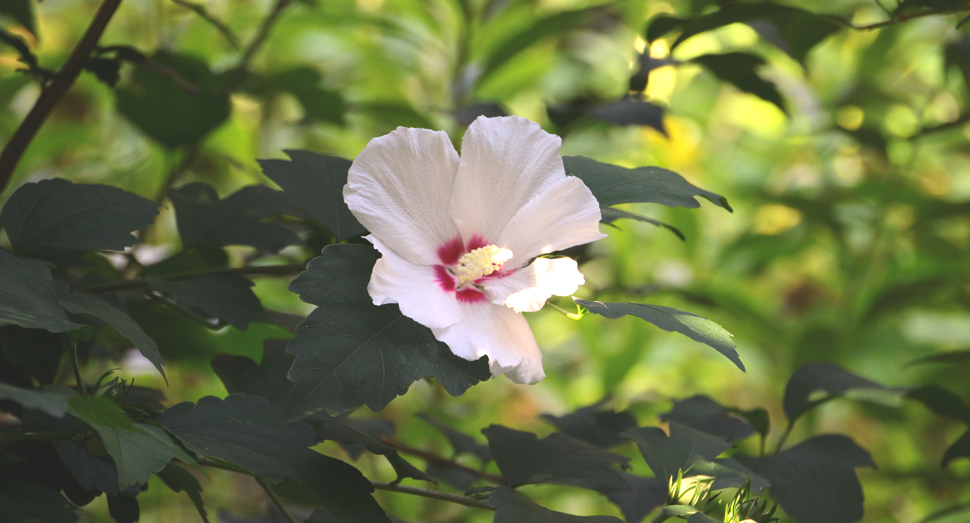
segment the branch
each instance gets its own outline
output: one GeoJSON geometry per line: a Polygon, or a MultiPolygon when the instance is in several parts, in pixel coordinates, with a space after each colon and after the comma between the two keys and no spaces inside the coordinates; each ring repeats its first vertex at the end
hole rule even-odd
{"type": "Polygon", "coordinates": [[[31,110],[22,122],[0,154],[0,194],[2,194],[13,175],[16,166],[32,140],[59,100],[70,88],[86,64],[91,53],[122,0],[104,0],[97,12],[92,22],[66,62],[59,71],[51,84],[44,90],[31,110]]]}
{"type": "Polygon", "coordinates": [[[371,481],[375,489],[410,494],[439,500],[452,502],[470,507],[495,511],[495,509],[489,506],[486,502],[460,495],[445,493],[428,489],[392,484],[383,482],[371,481]]]}
{"type": "Polygon", "coordinates": [[[492,474],[466,466],[427,451],[416,449],[386,437],[381,437],[380,442],[391,447],[400,452],[418,457],[430,463],[452,468],[463,471],[467,473],[501,486],[507,486],[505,480],[500,476],[492,474]]]}
{"type": "Polygon", "coordinates": [[[274,491],[269,481],[264,478],[254,476],[255,481],[260,485],[270,498],[273,503],[283,516],[289,523],[297,523],[296,519],[290,514],[274,491]]]}
{"type": "MultiPolygon", "coordinates": [[[[266,275],[267,276],[296,274],[305,270],[306,264],[256,266],[190,271],[160,276],[161,279],[180,279],[194,276],[218,274],[254,276],[266,275]]],[[[148,284],[142,277],[128,280],[115,281],[77,287],[71,292],[93,293],[98,292],[110,292],[142,288],[147,288],[148,284]]]]}
{"type": "Polygon", "coordinates": [[[256,35],[245,50],[239,62],[232,70],[228,71],[227,89],[230,90],[244,79],[250,64],[267,37],[272,27],[284,9],[290,5],[293,0],[277,0],[271,11],[263,21],[258,30],[256,35]]]}
{"type": "Polygon", "coordinates": [[[191,10],[210,24],[221,33],[226,40],[236,49],[239,49],[238,39],[229,27],[222,22],[211,15],[203,5],[193,3],[186,0],[171,0],[176,4],[180,6],[191,10]]]}
{"type": "Polygon", "coordinates": [[[908,13],[903,13],[896,15],[891,15],[889,20],[861,26],[850,26],[854,29],[859,30],[870,30],[885,27],[897,23],[905,22],[909,20],[928,16],[954,14],[964,12],[970,9],[970,4],[964,4],[960,6],[920,11],[908,13]]]}

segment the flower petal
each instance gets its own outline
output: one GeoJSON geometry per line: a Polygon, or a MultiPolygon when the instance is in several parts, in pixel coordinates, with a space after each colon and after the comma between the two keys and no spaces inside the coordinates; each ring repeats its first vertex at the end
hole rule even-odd
{"type": "Polygon", "coordinates": [[[464,316],[460,322],[444,329],[432,329],[436,338],[447,344],[454,354],[469,360],[475,360],[484,355],[488,356],[493,375],[508,373],[509,378],[518,383],[533,384],[545,378],[542,368],[542,357],[528,323],[523,316],[506,307],[489,304],[462,305],[464,316]]]}
{"type": "Polygon", "coordinates": [[[376,305],[391,303],[398,303],[402,313],[406,316],[425,326],[432,328],[444,328],[458,323],[462,318],[463,312],[453,292],[448,292],[443,286],[435,267],[410,263],[393,250],[371,235],[366,237],[383,255],[375,264],[368,287],[368,292],[376,305]]]}
{"type": "Polygon", "coordinates": [[[482,284],[493,303],[507,306],[518,312],[534,312],[540,310],[551,295],[566,296],[573,294],[584,281],[583,275],[579,272],[577,262],[569,258],[538,258],[531,264],[506,277],[484,280],[482,284]]]}
{"type": "Polygon", "coordinates": [[[453,185],[459,162],[459,158],[446,133],[400,127],[389,134],[371,140],[354,161],[348,173],[348,182],[343,191],[344,199],[356,218],[375,236],[409,262],[425,265],[438,264],[437,248],[458,235],[458,230],[448,214],[453,185]]]}
{"type": "Polygon", "coordinates": [[[598,202],[582,181],[575,177],[564,177],[541,193],[523,207],[508,223],[499,236],[496,244],[512,251],[514,257],[506,263],[507,267],[521,265],[535,256],[594,241],[606,236],[599,231],[598,225],[601,218],[598,202]]]}
{"type": "Polygon", "coordinates": [[[566,177],[560,153],[561,141],[559,137],[545,132],[535,123],[521,117],[479,118],[470,125],[463,138],[461,150],[461,158],[449,211],[467,243],[475,233],[493,244],[511,218],[549,184],[566,177]]]}

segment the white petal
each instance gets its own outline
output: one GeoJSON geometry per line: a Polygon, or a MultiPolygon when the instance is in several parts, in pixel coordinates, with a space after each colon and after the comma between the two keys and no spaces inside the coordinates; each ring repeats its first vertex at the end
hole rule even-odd
{"type": "Polygon", "coordinates": [[[540,310],[551,295],[566,296],[573,294],[584,281],[584,277],[578,270],[577,262],[569,258],[538,258],[531,264],[506,277],[488,279],[482,283],[493,303],[505,305],[517,312],[534,312],[540,310]]]}
{"type": "Polygon", "coordinates": [[[479,234],[489,243],[494,243],[510,219],[545,187],[566,176],[560,154],[561,141],[559,137],[545,132],[535,123],[520,117],[485,118],[480,116],[469,127],[463,138],[461,150],[461,161],[455,183],[450,212],[466,241],[479,234]]]}
{"type": "Polygon", "coordinates": [[[513,252],[513,259],[505,263],[513,266],[520,265],[535,256],[591,242],[606,237],[599,230],[601,215],[598,203],[590,191],[580,179],[575,177],[565,177],[541,193],[521,209],[509,222],[500,235],[496,244],[513,252]]]}
{"type": "Polygon", "coordinates": [[[459,158],[446,133],[400,127],[389,134],[372,140],[354,161],[349,171],[348,182],[343,191],[344,200],[357,219],[374,235],[407,261],[424,265],[440,263],[436,251],[437,247],[456,237],[458,230],[448,214],[454,180],[458,168],[459,158]]]}
{"type": "Polygon", "coordinates": [[[486,303],[480,304],[461,305],[465,316],[460,322],[444,329],[432,329],[436,338],[447,344],[454,354],[469,360],[475,360],[487,354],[493,375],[508,373],[510,379],[518,383],[533,384],[545,378],[542,368],[542,357],[528,323],[522,315],[506,307],[486,303]]]}
{"type": "Polygon", "coordinates": [[[453,325],[462,319],[463,313],[454,293],[445,291],[439,283],[434,267],[430,266],[413,264],[398,256],[394,251],[372,236],[367,237],[383,255],[375,264],[368,287],[368,291],[375,305],[398,303],[402,313],[417,322],[430,328],[443,328],[453,325]]]}

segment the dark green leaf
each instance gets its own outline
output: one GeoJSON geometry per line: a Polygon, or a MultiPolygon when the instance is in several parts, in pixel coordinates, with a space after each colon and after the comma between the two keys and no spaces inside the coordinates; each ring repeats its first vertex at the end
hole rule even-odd
{"type": "Polygon", "coordinates": [[[664,108],[648,102],[626,97],[609,104],[589,107],[585,108],[585,113],[592,118],[611,122],[620,125],[635,125],[652,127],[662,134],[666,135],[666,130],[663,122],[664,108]]]}
{"type": "Polygon", "coordinates": [[[660,415],[660,419],[666,422],[673,421],[732,442],[743,439],[756,432],[755,428],[744,420],[730,415],[730,411],[707,396],[701,395],[696,395],[685,399],[675,401],[673,409],[669,412],[660,415]]]}
{"type": "Polygon", "coordinates": [[[109,516],[117,523],[136,523],[140,517],[140,509],[136,498],[126,495],[121,495],[113,497],[109,496],[106,501],[109,509],[109,516]]]}
{"type": "Polygon", "coordinates": [[[941,468],[946,469],[953,460],[960,458],[970,458],[970,430],[968,430],[955,442],[948,448],[943,457],[941,468]]]}
{"type": "Polygon", "coordinates": [[[794,12],[788,15],[782,14],[771,19],[751,20],[746,23],[767,40],[804,65],[808,52],[831,35],[837,32],[844,27],[845,23],[833,17],[794,12]]]}
{"type": "Polygon", "coordinates": [[[156,475],[163,481],[168,488],[177,493],[184,491],[188,496],[197,510],[204,523],[209,523],[203,500],[201,496],[202,488],[198,481],[193,474],[183,467],[174,462],[171,462],[156,475]]]}
{"type": "Polygon", "coordinates": [[[73,505],[58,492],[47,487],[34,483],[13,481],[0,483],[0,512],[3,516],[5,523],[95,523],[92,519],[79,508],[73,505]]]}
{"type": "Polygon", "coordinates": [[[863,494],[854,469],[858,467],[876,467],[870,455],[847,437],[838,435],[825,435],[810,439],[772,456],[761,458],[734,456],[737,461],[770,481],[772,494],[784,510],[800,523],[828,522],[833,523],[854,523],[863,517],[863,494]]]}
{"type": "Polygon", "coordinates": [[[162,358],[157,345],[143,330],[138,324],[125,313],[92,295],[62,293],[58,296],[63,307],[70,312],[76,314],[87,314],[101,319],[113,327],[132,342],[143,356],[151,362],[166,380],[162,358]]]}
{"type": "Polygon", "coordinates": [[[567,514],[543,508],[510,488],[499,488],[494,491],[488,500],[488,505],[496,509],[493,523],[622,523],[620,519],[610,516],[594,516],[586,517],[567,514]]]}
{"type": "Polygon", "coordinates": [[[148,266],[141,273],[141,277],[156,277],[177,276],[188,272],[223,269],[229,267],[229,258],[224,249],[216,247],[199,247],[195,248],[184,249],[173,256],[148,266]]]}
{"type": "Polygon", "coordinates": [[[708,54],[693,58],[691,62],[698,63],[710,71],[722,80],[730,83],[742,91],[753,94],[764,100],[776,105],[781,111],[787,113],[784,100],[774,83],[762,78],[756,71],[765,64],[764,58],[751,54],[740,52],[731,52],[720,54],[708,54]]]}
{"type": "Polygon", "coordinates": [[[966,365],[970,364],[970,350],[955,350],[953,351],[942,352],[919,358],[908,363],[907,366],[931,363],[936,363],[954,365],[966,365]]]}
{"type": "Polygon", "coordinates": [[[332,440],[343,444],[362,445],[371,453],[385,456],[396,472],[398,481],[404,478],[410,478],[437,483],[434,479],[418,469],[401,457],[396,450],[350,424],[346,418],[339,418],[318,416],[315,420],[318,425],[317,436],[319,440],[332,440]]]}
{"type": "Polygon", "coordinates": [[[158,50],[151,58],[135,63],[131,83],[115,91],[118,111],[145,133],[163,145],[170,148],[196,143],[220,125],[229,117],[231,110],[229,95],[221,84],[222,80],[214,76],[206,64],[192,57],[158,50]]]}
{"type": "Polygon", "coordinates": [[[100,436],[107,452],[114,460],[118,470],[119,482],[119,490],[124,490],[133,484],[145,484],[152,474],[160,471],[173,459],[178,459],[186,463],[194,463],[193,458],[184,452],[165,431],[155,426],[141,423],[133,423],[120,408],[110,401],[101,397],[85,396],[77,396],[69,400],[70,413],[91,426],[100,436]]]}
{"type": "Polygon", "coordinates": [[[599,403],[578,409],[571,413],[558,417],[548,414],[542,414],[540,417],[549,422],[562,432],[572,437],[602,448],[610,448],[625,442],[624,438],[620,437],[620,433],[638,426],[633,415],[627,411],[617,412],[602,409],[604,401],[599,403]]]}
{"type": "Polygon", "coordinates": [[[260,396],[266,398],[272,406],[282,407],[293,385],[286,377],[294,357],[286,353],[287,340],[265,340],[262,362],[258,364],[249,358],[224,354],[217,355],[211,362],[212,368],[230,394],[241,393],[260,396]]]}
{"type": "Polygon", "coordinates": [[[904,396],[921,402],[935,414],[970,423],[970,408],[965,404],[963,400],[948,390],[935,385],[930,385],[913,389],[906,392],[904,396]]]}
{"type": "Polygon", "coordinates": [[[306,270],[289,287],[306,302],[319,305],[299,328],[288,346],[288,352],[297,356],[288,376],[295,384],[284,410],[284,419],[295,420],[323,411],[335,416],[366,403],[373,411],[381,410],[395,397],[406,392],[412,382],[432,375],[451,394],[457,396],[476,383],[490,377],[485,359],[470,362],[454,356],[445,344],[437,341],[429,329],[402,315],[396,305],[374,306],[366,289],[378,253],[372,247],[361,245],[331,245],[324,248],[323,255],[310,261],[306,270]]]}
{"type": "Polygon", "coordinates": [[[71,440],[59,440],[52,443],[61,461],[81,487],[88,490],[95,489],[102,491],[110,496],[117,496],[119,492],[119,479],[116,466],[112,461],[93,456],[83,447],[71,440]]]}
{"type": "Polygon", "coordinates": [[[655,477],[643,477],[625,473],[621,473],[631,490],[627,492],[611,492],[607,497],[620,508],[625,520],[629,523],[639,523],[648,514],[658,507],[665,504],[668,492],[668,485],[666,480],[655,477]]]}
{"type": "Polygon", "coordinates": [[[0,6],[0,14],[7,14],[19,23],[32,34],[37,35],[32,0],[5,0],[0,6]]]}
{"type": "Polygon", "coordinates": [[[599,302],[574,298],[575,302],[592,312],[614,320],[627,315],[632,315],[649,322],[668,332],[678,332],[698,342],[706,344],[712,347],[732,361],[742,372],[746,369],[741,362],[730,333],[725,330],[719,325],[705,318],[673,308],[655,305],[629,303],[599,302]]]}
{"type": "Polygon", "coordinates": [[[534,434],[514,430],[498,425],[492,425],[481,431],[488,439],[492,456],[509,486],[516,487],[527,484],[550,483],[582,487],[605,493],[630,490],[629,487],[614,465],[618,464],[626,466],[628,458],[604,450],[583,441],[572,438],[561,433],[554,433],[540,440],[534,434]]]}
{"type": "Polygon", "coordinates": [[[137,243],[137,238],[131,233],[152,224],[158,212],[158,205],[147,199],[111,186],[95,184],[75,184],[66,180],[57,178],[26,184],[17,189],[4,206],[0,215],[11,244],[16,248],[27,246],[38,246],[77,249],[94,249],[120,251],[137,243]]]}
{"type": "Polygon", "coordinates": [[[278,160],[263,160],[259,161],[265,175],[271,179],[290,195],[317,220],[328,228],[334,235],[338,241],[367,233],[366,229],[358,222],[344,202],[342,191],[347,181],[348,171],[352,162],[341,158],[320,155],[312,152],[295,150],[287,150],[292,161],[278,160]]]}
{"type": "Polygon", "coordinates": [[[799,368],[790,378],[785,391],[783,405],[787,417],[792,422],[808,410],[830,399],[843,396],[895,406],[899,405],[903,391],[899,389],[891,389],[851,373],[833,363],[809,363],[799,368]]]}
{"type": "Polygon", "coordinates": [[[601,222],[611,225],[617,220],[625,218],[632,219],[664,228],[672,232],[682,240],[686,240],[686,238],[680,230],[673,226],[651,218],[646,217],[611,207],[606,207],[601,209],[601,222]]]}
{"type": "Polygon", "coordinates": [[[253,282],[247,278],[225,274],[208,274],[168,280],[147,277],[145,280],[153,291],[166,295],[182,307],[197,310],[206,315],[220,319],[243,331],[247,329],[250,321],[254,321],[263,309],[259,299],[251,289],[253,282]]]}
{"type": "Polygon", "coordinates": [[[311,121],[332,123],[338,125],[344,125],[347,108],[342,96],[338,92],[321,87],[321,75],[317,70],[304,66],[270,74],[259,79],[258,91],[264,95],[282,92],[288,92],[298,99],[304,110],[305,119],[311,121]]]}
{"type": "Polygon", "coordinates": [[[27,328],[38,328],[53,332],[63,332],[81,328],[82,326],[69,321],[54,292],[42,278],[27,265],[12,254],[0,248],[0,326],[17,325],[27,328]]]}
{"type": "Polygon", "coordinates": [[[30,390],[12,386],[5,383],[0,383],[0,399],[10,400],[26,408],[37,409],[57,418],[62,418],[68,409],[67,399],[78,394],[70,388],[52,387],[39,390],[30,390]]]}
{"type": "Polygon", "coordinates": [[[966,0],[902,0],[898,5],[893,15],[923,11],[938,11],[947,12],[955,10],[963,10],[970,9],[970,6],[966,0]]]}
{"type": "Polygon", "coordinates": [[[446,437],[453,448],[456,455],[471,453],[477,456],[483,462],[488,462],[491,458],[489,446],[480,444],[473,437],[461,432],[446,424],[436,420],[427,414],[421,413],[418,417],[435,427],[446,437]]]}
{"type": "Polygon", "coordinates": [[[356,469],[340,461],[317,453],[309,449],[315,442],[313,430],[305,423],[299,422],[281,426],[277,422],[281,409],[269,404],[263,397],[234,394],[223,400],[210,396],[200,399],[198,404],[182,403],[174,406],[159,416],[158,422],[177,435],[186,447],[198,454],[220,459],[253,473],[277,482],[286,477],[298,480],[311,490],[324,506],[342,520],[353,523],[389,521],[370,495],[374,488],[356,469]]]}
{"type": "Polygon", "coordinates": [[[301,212],[287,195],[264,186],[248,186],[221,200],[211,186],[198,182],[168,190],[168,194],[175,207],[178,229],[184,247],[207,246],[217,247],[227,245],[249,245],[266,252],[277,252],[286,246],[300,243],[300,239],[293,231],[282,225],[261,221],[268,217],[286,213],[292,214],[301,212]]]}
{"type": "Polygon", "coordinates": [[[85,69],[93,73],[101,81],[111,87],[115,87],[120,79],[120,74],[121,60],[117,58],[90,58],[85,65],[85,69]]]}
{"type": "Polygon", "coordinates": [[[646,38],[648,42],[652,42],[672,32],[680,30],[688,21],[680,18],[663,15],[659,15],[650,20],[646,34],[646,38]]]}
{"type": "Polygon", "coordinates": [[[723,196],[695,187],[678,174],[658,167],[642,167],[630,169],[615,165],[598,162],[581,156],[566,156],[563,160],[567,175],[579,177],[592,192],[601,207],[607,207],[623,203],[656,203],[671,207],[678,207],[696,208],[700,206],[695,197],[700,196],[730,211],[733,211],[723,196]]]}
{"type": "Polygon", "coordinates": [[[673,421],[670,425],[670,437],[666,435],[662,429],[655,427],[646,427],[628,430],[622,435],[635,442],[648,465],[657,477],[666,480],[677,477],[679,469],[685,476],[696,475],[701,472],[692,469],[697,463],[714,462],[718,455],[730,448],[730,444],[717,437],[680,424],[673,421]]]}

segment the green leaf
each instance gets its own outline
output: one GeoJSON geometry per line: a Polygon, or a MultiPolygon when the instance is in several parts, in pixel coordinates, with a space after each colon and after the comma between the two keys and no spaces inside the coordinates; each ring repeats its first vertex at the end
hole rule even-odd
{"type": "Polygon", "coordinates": [[[0,249],[0,326],[11,325],[18,325],[22,327],[44,329],[51,332],[65,332],[83,327],[70,321],[59,302],[55,293],[41,277],[27,265],[11,253],[0,249]]]}
{"type": "Polygon", "coordinates": [[[211,366],[230,394],[240,393],[260,396],[268,400],[271,405],[282,407],[293,385],[287,378],[287,373],[293,362],[294,357],[286,353],[287,340],[265,340],[262,361],[258,364],[248,357],[219,354],[211,361],[211,366]]]}
{"type": "Polygon", "coordinates": [[[7,14],[19,23],[33,35],[37,35],[34,12],[31,0],[5,0],[0,6],[0,14],[7,14]]]}
{"type": "Polygon", "coordinates": [[[393,467],[397,476],[396,482],[406,478],[410,478],[437,483],[433,478],[423,472],[401,457],[395,449],[381,442],[372,436],[348,423],[346,419],[339,418],[318,416],[315,422],[317,426],[317,438],[321,440],[329,440],[336,441],[345,445],[362,445],[370,452],[374,454],[383,455],[393,467]]]}
{"type": "Polygon", "coordinates": [[[659,416],[661,420],[667,422],[674,421],[702,432],[716,436],[730,442],[741,440],[755,433],[756,429],[745,420],[731,415],[731,411],[707,396],[701,395],[696,395],[680,400],[675,400],[672,410],[659,416]]]}
{"type": "Polygon", "coordinates": [[[970,423],[970,409],[962,399],[946,389],[935,385],[930,385],[909,390],[905,394],[906,398],[914,399],[922,403],[933,412],[938,415],[970,423]]]}
{"type": "Polygon", "coordinates": [[[334,235],[338,241],[368,233],[366,229],[358,222],[344,202],[342,191],[347,182],[348,172],[352,162],[341,158],[326,156],[306,151],[286,150],[292,161],[278,160],[263,160],[259,161],[265,175],[281,187],[283,191],[290,195],[317,220],[328,228],[334,235]]]}
{"type": "Polygon", "coordinates": [[[970,458],[970,430],[968,430],[955,442],[948,448],[943,457],[941,468],[946,469],[953,460],[960,458],[970,458]]]}
{"type": "Polygon", "coordinates": [[[432,375],[451,395],[458,396],[471,386],[490,377],[486,360],[468,361],[455,356],[444,343],[437,341],[429,329],[402,315],[397,305],[374,306],[366,289],[378,252],[366,245],[329,245],[323,251],[323,255],[310,261],[306,270],[290,286],[290,290],[299,294],[302,300],[319,306],[298,329],[288,348],[288,352],[297,356],[288,376],[295,384],[284,410],[284,420],[300,419],[322,410],[336,416],[366,403],[374,411],[381,410],[397,396],[405,393],[414,381],[432,375]]]}
{"type": "Polygon", "coordinates": [[[284,92],[288,92],[298,99],[304,110],[305,119],[311,121],[332,123],[338,125],[345,125],[346,104],[340,93],[321,87],[322,78],[319,72],[313,68],[302,66],[266,75],[256,80],[256,92],[264,96],[284,92]]]}
{"type": "Polygon", "coordinates": [[[825,435],[812,438],[774,455],[762,458],[735,456],[737,461],[770,481],[772,494],[784,510],[800,523],[828,522],[833,523],[854,523],[863,517],[863,493],[854,469],[858,467],[876,467],[870,455],[847,437],[839,435],[825,435]]]}
{"type": "Polygon", "coordinates": [[[138,239],[131,233],[152,224],[155,216],[159,213],[157,204],[147,199],[111,186],[96,184],[76,184],[59,178],[24,184],[18,188],[4,206],[0,215],[12,247],[37,246],[76,249],[91,249],[121,251],[137,243],[138,239]]]}
{"type": "Polygon", "coordinates": [[[184,247],[208,246],[217,247],[228,245],[249,245],[266,252],[277,252],[286,246],[301,243],[299,237],[291,230],[280,224],[263,222],[265,218],[285,213],[294,214],[302,212],[287,195],[264,186],[248,186],[221,200],[212,186],[197,182],[168,190],[168,195],[175,207],[178,230],[184,247]]]}
{"type": "Polygon", "coordinates": [[[722,80],[730,83],[740,90],[754,95],[777,106],[783,112],[787,114],[785,102],[774,83],[764,79],[757,73],[757,69],[765,65],[765,59],[752,54],[740,52],[730,52],[721,54],[708,54],[692,58],[691,62],[700,64],[722,80]]]}
{"type": "Polygon", "coordinates": [[[156,475],[163,481],[168,488],[177,493],[184,491],[188,496],[197,510],[204,523],[209,523],[203,500],[201,496],[202,488],[195,476],[185,468],[174,462],[171,462],[156,475]]]}
{"type": "Polygon", "coordinates": [[[344,522],[390,522],[370,494],[374,488],[355,468],[341,461],[317,453],[307,448],[315,443],[314,432],[306,423],[298,422],[282,426],[277,423],[281,410],[260,397],[238,394],[232,394],[224,400],[209,396],[203,398],[196,404],[185,402],[174,406],[160,415],[157,421],[177,435],[186,447],[198,454],[223,460],[243,469],[276,482],[286,477],[298,480],[313,492],[324,506],[344,522]]]}
{"type": "Polygon", "coordinates": [[[66,499],[58,492],[47,487],[34,483],[14,481],[0,483],[0,511],[6,523],[94,523],[93,519],[66,499]]]}
{"type": "Polygon", "coordinates": [[[908,363],[906,367],[929,363],[936,363],[952,365],[965,365],[970,364],[970,350],[966,349],[964,350],[958,350],[942,352],[919,358],[908,363]]]}
{"type": "Polygon", "coordinates": [[[68,410],[68,398],[77,394],[71,389],[54,387],[38,390],[32,390],[20,388],[4,383],[0,383],[0,399],[10,400],[26,408],[37,409],[57,418],[62,418],[68,410]]]}
{"type": "Polygon", "coordinates": [[[158,50],[149,59],[134,63],[134,73],[129,84],[115,91],[118,111],[141,130],[164,146],[170,148],[196,143],[227,120],[231,111],[230,99],[222,84],[222,80],[214,75],[205,63],[195,58],[158,50]]]}
{"type": "Polygon", "coordinates": [[[542,413],[540,417],[553,425],[562,432],[572,437],[602,448],[610,448],[625,442],[620,433],[637,427],[637,422],[634,416],[628,411],[617,412],[602,409],[604,400],[596,404],[580,408],[573,412],[560,417],[542,413]]]}
{"type": "Polygon", "coordinates": [[[153,291],[166,295],[182,307],[198,310],[205,315],[221,319],[242,331],[246,330],[250,322],[256,320],[263,308],[259,299],[251,289],[253,282],[247,278],[225,274],[208,274],[169,280],[148,277],[144,279],[153,291]]]}
{"type": "Polygon", "coordinates": [[[627,218],[647,223],[664,228],[672,232],[679,238],[685,241],[686,237],[678,228],[663,222],[650,218],[611,207],[601,208],[601,222],[607,224],[612,225],[616,220],[627,218]]]}
{"type": "Polygon", "coordinates": [[[448,440],[452,447],[456,455],[470,453],[476,455],[480,461],[485,462],[491,460],[491,455],[489,447],[481,444],[474,438],[446,424],[436,420],[426,413],[422,413],[417,416],[440,431],[448,440]]]}
{"type": "Polygon", "coordinates": [[[105,398],[89,396],[78,396],[68,400],[70,407],[70,413],[91,426],[100,436],[107,452],[114,460],[118,470],[119,482],[119,490],[124,490],[133,484],[145,484],[152,474],[160,471],[173,459],[178,459],[186,463],[194,463],[194,459],[183,451],[164,430],[151,425],[132,422],[120,408],[105,398]]]}
{"type": "Polygon", "coordinates": [[[893,14],[895,15],[923,11],[941,11],[945,13],[954,10],[966,10],[970,9],[970,4],[965,0],[903,0],[897,7],[893,14]]]}
{"type": "Polygon", "coordinates": [[[667,135],[663,122],[664,108],[655,104],[627,97],[608,104],[586,107],[582,110],[588,117],[609,122],[620,125],[635,125],[652,127],[662,134],[667,135]]]}
{"type": "Polygon", "coordinates": [[[167,381],[163,367],[163,361],[157,345],[143,330],[138,324],[125,313],[102,300],[92,295],[62,293],[58,295],[61,305],[68,311],[75,314],[87,314],[101,319],[113,327],[132,342],[143,356],[150,361],[167,381]]]}
{"type": "Polygon", "coordinates": [[[854,374],[832,363],[808,363],[796,370],[789,380],[784,394],[783,407],[787,417],[792,423],[805,412],[826,401],[843,396],[851,398],[870,401],[891,406],[899,406],[904,389],[890,389],[854,374]]]}
{"type": "Polygon", "coordinates": [[[488,500],[488,505],[496,509],[493,523],[622,523],[620,519],[610,516],[594,516],[586,517],[572,515],[550,510],[542,507],[513,490],[508,488],[499,488],[494,491],[488,500]]]}
{"type": "Polygon", "coordinates": [[[626,473],[620,473],[630,488],[630,492],[613,492],[608,494],[609,500],[615,504],[622,512],[625,520],[630,523],[637,523],[643,520],[645,516],[656,508],[665,504],[668,492],[668,485],[666,480],[655,477],[644,477],[626,473]]]}
{"type": "Polygon", "coordinates": [[[619,464],[625,467],[630,458],[606,451],[583,441],[558,433],[554,433],[540,440],[534,434],[515,430],[499,425],[492,425],[481,431],[488,438],[491,454],[507,484],[513,487],[538,483],[550,483],[588,488],[604,493],[629,490],[629,487],[614,465],[619,464]]]}
{"type": "Polygon", "coordinates": [[[700,472],[692,469],[697,463],[712,462],[721,454],[732,446],[720,438],[671,421],[669,438],[660,427],[646,427],[628,430],[622,435],[635,442],[648,465],[657,477],[666,480],[677,477],[678,470],[683,472],[685,477],[695,475],[700,472]]]}
{"type": "Polygon", "coordinates": [[[574,298],[575,302],[589,310],[589,312],[601,315],[611,319],[615,319],[628,315],[632,315],[649,322],[668,332],[676,332],[684,335],[698,342],[706,344],[712,347],[732,361],[738,368],[744,371],[744,367],[735,348],[736,346],[732,339],[733,336],[719,325],[705,318],[683,311],[669,307],[655,305],[628,303],[600,302],[574,298]]]}
{"type": "Polygon", "coordinates": [[[81,487],[87,490],[96,489],[104,492],[109,496],[117,496],[119,492],[119,478],[116,465],[106,455],[104,458],[93,456],[84,446],[71,440],[58,440],[52,442],[60,460],[81,487]]]}
{"type": "Polygon", "coordinates": [[[671,207],[699,208],[700,204],[694,197],[700,196],[728,210],[734,212],[723,196],[695,187],[678,174],[658,167],[642,167],[630,169],[615,165],[598,162],[581,156],[565,156],[563,160],[567,175],[579,177],[592,192],[601,207],[607,207],[623,203],[656,203],[671,207]]]}

